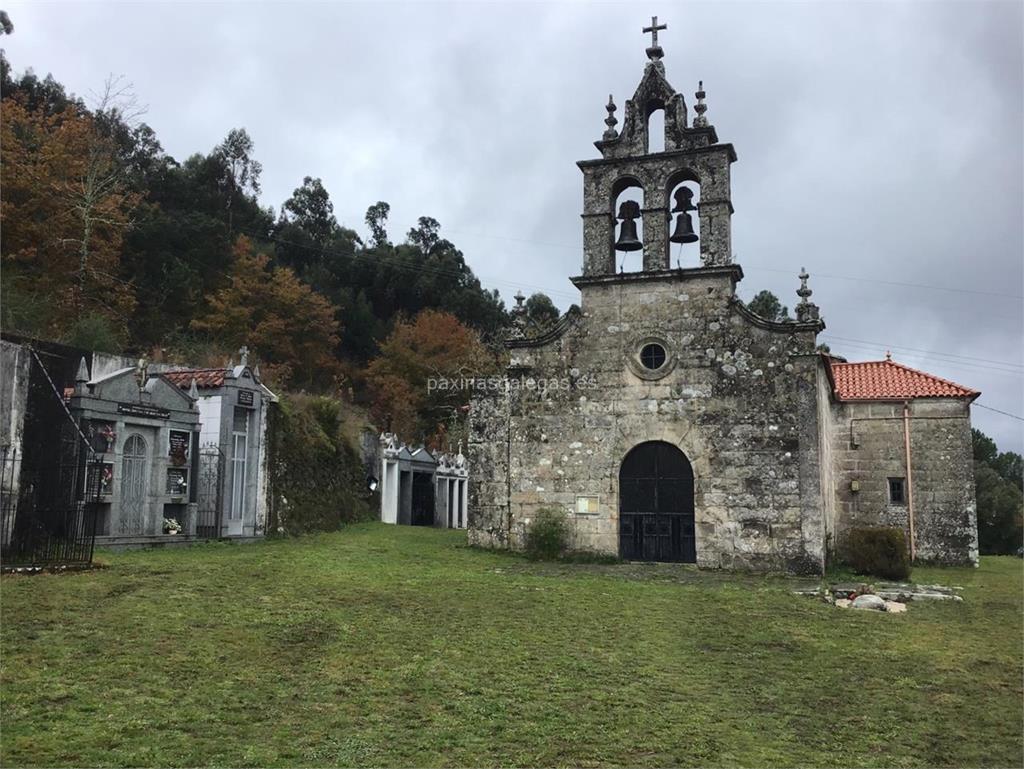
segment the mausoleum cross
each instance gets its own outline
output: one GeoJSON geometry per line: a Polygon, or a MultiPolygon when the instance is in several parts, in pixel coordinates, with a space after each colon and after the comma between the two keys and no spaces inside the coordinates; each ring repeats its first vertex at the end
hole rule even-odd
{"type": "Polygon", "coordinates": [[[652,22],[651,26],[642,28],[643,33],[652,33],[652,39],[651,48],[658,48],[658,30],[667,30],[667,24],[658,25],[657,16],[652,16],[652,22]]]}

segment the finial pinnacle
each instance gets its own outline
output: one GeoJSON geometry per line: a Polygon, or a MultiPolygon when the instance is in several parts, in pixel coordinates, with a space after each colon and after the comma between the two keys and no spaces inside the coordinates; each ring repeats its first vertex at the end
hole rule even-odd
{"type": "Polygon", "coordinates": [[[892,354],[890,350],[886,350],[885,357],[886,361],[891,362],[892,360],[892,354]]]}
{"type": "Polygon", "coordinates": [[[809,275],[804,267],[802,267],[799,276],[801,282],[800,287],[796,292],[801,299],[796,308],[796,313],[798,322],[815,322],[820,320],[820,311],[817,305],[809,301],[813,293],[808,284],[809,275]]]}
{"type": "Polygon", "coordinates": [[[609,98],[608,103],[605,108],[609,114],[604,121],[607,127],[603,134],[603,140],[612,140],[618,137],[618,132],[614,127],[618,121],[613,114],[617,108],[613,100],[612,94],[609,94],[609,98]]]}
{"type": "Polygon", "coordinates": [[[703,81],[699,80],[698,89],[695,94],[697,101],[694,107],[696,115],[693,122],[694,127],[705,127],[709,124],[705,115],[708,108],[704,100],[706,96],[703,86],[703,81]]]}
{"type": "Polygon", "coordinates": [[[516,306],[511,310],[512,320],[512,327],[509,335],[513,338],[522,338],[525,336],[526,322],[526,315],[527,311],[524,305],[525,297],[520,289],[514,297],[516,301],[516,306]]]}

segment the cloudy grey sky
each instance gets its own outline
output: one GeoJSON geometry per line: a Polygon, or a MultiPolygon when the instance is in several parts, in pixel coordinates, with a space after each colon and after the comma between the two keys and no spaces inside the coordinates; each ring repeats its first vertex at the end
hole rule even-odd
{"type": "MultiPolygon", "coordinates": [[[[233,126],[248,129],[264,167],[262,201],[278,208],[305,175],[322,177],[340,221],[362,232],[365,208],[379,199],[392,203],[391,236],[398,240],[420,215],[434,216],[483,281],[509,299],[518,289],[546,291],[563,310],[579,298],[567,277],[581,270],[582,177],[573,162],[595,156],[609,91],[620,106],[636,87],[645,63],[643,27],[653,13],[670,26],[661,36],[669,80],[692,105],[698,79],[706,83],[710,121],[740,156],[733,168],[734,251],[745,272],[742,297],[770,288],[792,308],[799,269],[805,265],[829,328],[822,339],[851,360],[881,359],[888,348],[896,360],[984,391],[979,403],[1021,416],[1024,168],[1024,75],[1021,2],[935,2],[497,3],[52,3],[7,1],[16,32],[2,42],[14,67],[49,72],[80,96],[99,89],[108,73],[124,74],[149,108],[147,117],[167,151],[178,159],[213,148],[233,126]]],[[[1022,423],[976,407],[973,421],[1006,449],[1024,447],[1022,423]]]]}

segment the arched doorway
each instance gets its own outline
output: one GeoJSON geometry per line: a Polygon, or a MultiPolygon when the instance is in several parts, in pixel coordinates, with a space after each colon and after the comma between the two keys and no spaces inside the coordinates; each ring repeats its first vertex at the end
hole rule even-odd
{"type": "Polygon", "coordinates": [[[619,497],[620,556],[626,560],[664,561],[692,563],[696,561],[694,508],[694,478],[691,465],[682,451],[669,443],[654,441],[637,445],[626,456],[620,468],[619,497]]]}
{"type": "Polygon", "coordinates": [[[129,436],[125,442],[122,453],[122,471],[120,501],[120,526],[119,533],[123,535],[140,535],[144,533],[144,524],[147,493],[147,475],[148,469],[147,444],[143,437],[137,433],[129,436]]]}

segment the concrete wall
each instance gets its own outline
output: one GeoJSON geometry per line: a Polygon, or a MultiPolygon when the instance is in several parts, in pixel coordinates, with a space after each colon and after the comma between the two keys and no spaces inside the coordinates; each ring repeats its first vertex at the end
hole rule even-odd
{"type": "Polygon", "coordinates": [[[222,396],[201,396],[197,402],[200,416],[200,427],[199,446],[220,446],[221,436],[221,421],[222,396]]]}
{"type": "MultiPolygon", "coordinates": [[[[914,512],[916,553],[918,561],[952,564],[978,564],[978,545],[969,403],[962,399],[933,398],[910,401],[911,490],[914,512]]],[[[889,502],[888,478],[907,478],[903,403],[869,402],[831,403],[831,447],[833,462],[836,542],[840,556],[850,527],[860,526],[893,526],[909,530],[909,505],[889,502]],[[855,492],[852,487],[855,481],[860,488],[855,492]]]]}
{"type": "Polygon", "coordinates": [[[20,453],[28,395],[28,390],[31,362],[31,352],[20,344],[0,339],[0,369],[4,373],[0,378],[0,448],[8,447],[20,453]]]}
{"type": "Polygon", "coordinates": [[[690,460],[695,474],[697,561],[701,566],[820,572],[825,559],[818,458],[817,378],[821,360],[814,353],[816,325],[757,323],[733,301],[735,268],[612,277],[583,283],[583,313],[561,333],[535,346],[513,348],[509,376],[560,383],[543,391],[523,386],[475,399],[471,411],[470,457],[479,480],[471,485],[469,520],[472,542],[520,548],[527,523],[541,506],[558,506],[570,512],[577,548],[618,553],[618,474],[623,457],[638,443],[660,439],[678,446],[690,460]],[[636,359],[641,345],[651,339],[663,341],[670,358],[658,376],[645,371],[636,359]],[[576,495],[600,496],[598,515],[575,514],[576,495]]]}

